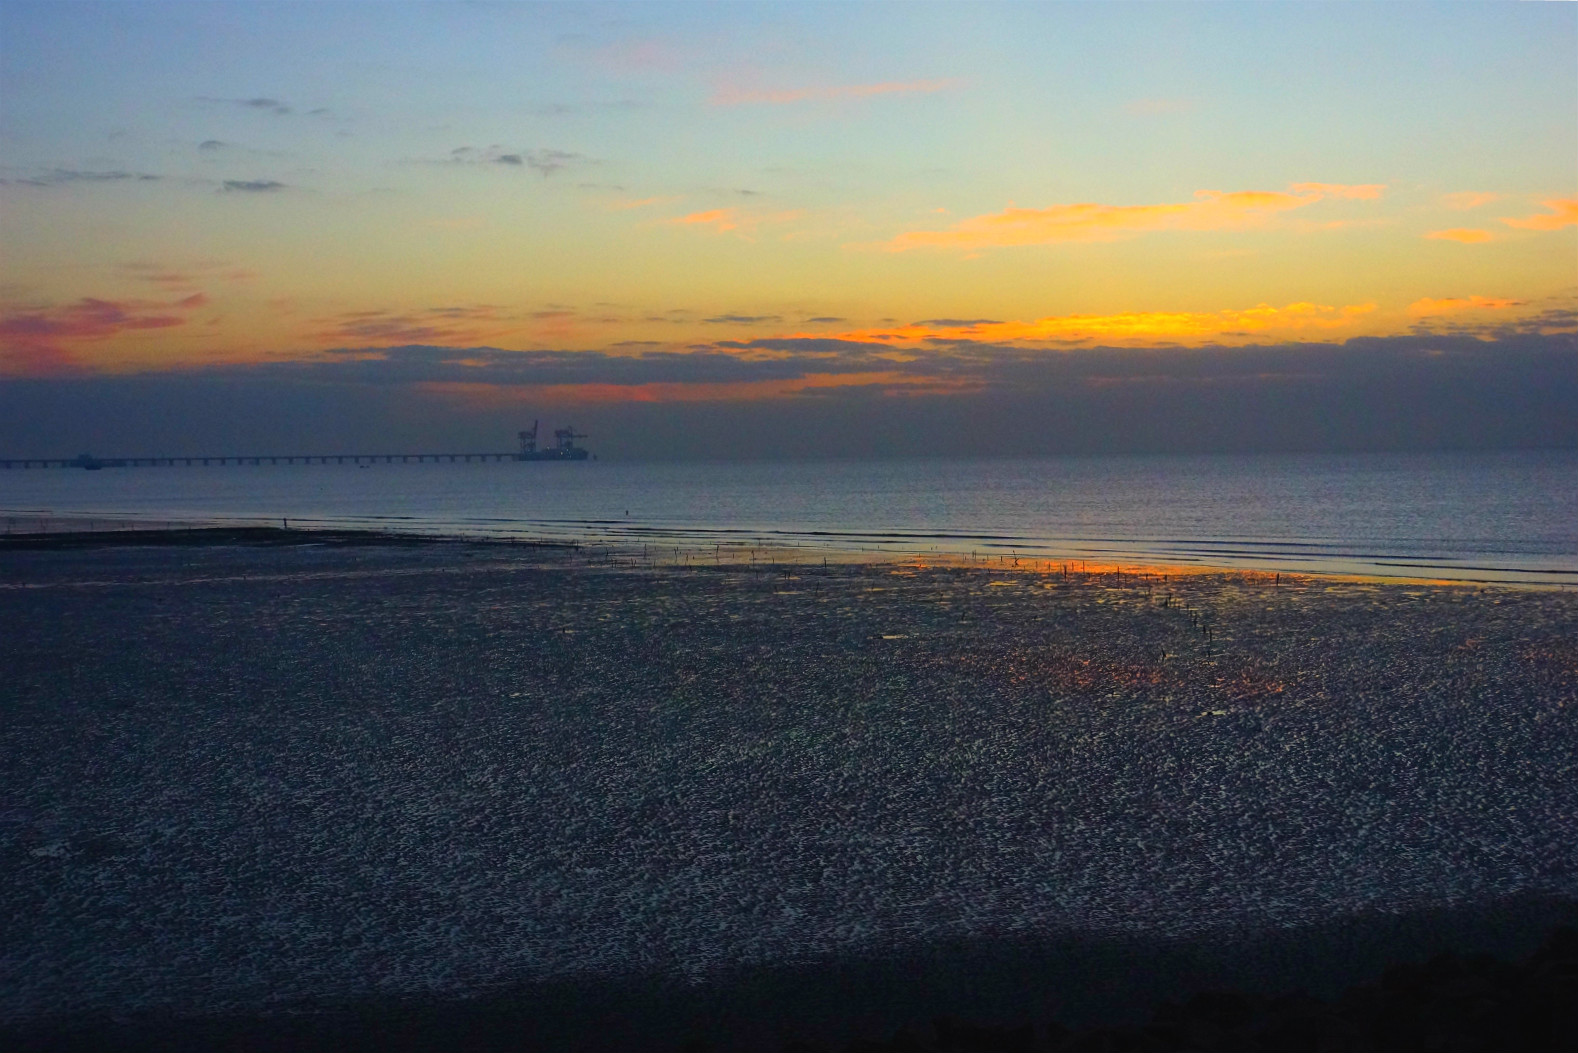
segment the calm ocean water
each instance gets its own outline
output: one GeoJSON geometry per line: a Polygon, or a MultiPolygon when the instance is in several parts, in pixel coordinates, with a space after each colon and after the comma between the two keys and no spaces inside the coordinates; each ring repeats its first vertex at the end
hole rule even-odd
{"type": "Polygon", "coordinates": [[[100,517],[135,521],[289,519],[293,525],[376,526],[409,531],[701,547],[718,544],[804,547],[808,550],[969,553],[1509,582],[1578,585],[1578,450],[1493,453],[1124,457],[804,463],[514,463],[25,470],[0,471],[0,512],[10,530],[35,529],[38,516],[100,517]]]}

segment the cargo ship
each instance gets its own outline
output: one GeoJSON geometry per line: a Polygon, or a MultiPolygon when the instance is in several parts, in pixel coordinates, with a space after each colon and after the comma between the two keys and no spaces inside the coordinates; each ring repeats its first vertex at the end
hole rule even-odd
{"type": "Polygon", "coordinates": [[[516,458],[521,461],[583,461],[590,457],[589,450],[575,445],[575,440],[589,436],[574,431],[573,426],[556,429],[554,433],[554,444],[538,450],[537,441],[539,422],[534,420],[532,429],[519,431],[520,450],[516,458]]]}

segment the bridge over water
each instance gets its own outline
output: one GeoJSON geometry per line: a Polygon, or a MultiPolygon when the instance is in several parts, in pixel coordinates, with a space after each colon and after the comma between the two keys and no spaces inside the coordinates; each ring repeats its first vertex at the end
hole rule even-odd
{"type": "Polygon", "coordinates": [[[525,460],[518,452],[474,452],[468,453],[338,454],[285,455],[237,455],[126,457],[100,458],[84,453],[74,458],[22,458],[0,459],[0,469],[78,468],[92,470],[107,468],[229,466],[250,465],[420,463],[525,460]]]}

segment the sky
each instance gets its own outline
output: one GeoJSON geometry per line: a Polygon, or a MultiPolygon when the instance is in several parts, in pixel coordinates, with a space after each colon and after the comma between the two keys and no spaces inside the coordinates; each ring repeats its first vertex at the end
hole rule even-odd
{"type": "Polygon", "coordinates": [[[612,457],[1004,455],[1066,452],[1578,446],[1578,4],[944,4],[0,3],[0,455],[364,451],[506,447],[518,425],[574,422],[612,457]]]}

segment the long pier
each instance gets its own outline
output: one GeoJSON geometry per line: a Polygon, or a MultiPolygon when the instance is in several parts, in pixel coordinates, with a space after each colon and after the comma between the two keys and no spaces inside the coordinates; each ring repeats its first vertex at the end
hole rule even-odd
{"type": "Polygon", "coordinates": [[[22,458],[0,459],[0,470],[24,469],[76,468],[93,470],[107,468],[227,466],[254,465],[420,463],[491,461],[511,461],[525,459],[517,452],[485,452],[480,453],[337,454],[287,455],[243,455],[99,458],[84,454],[74,458],[22,458]]]}

